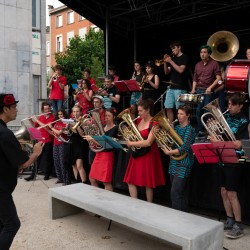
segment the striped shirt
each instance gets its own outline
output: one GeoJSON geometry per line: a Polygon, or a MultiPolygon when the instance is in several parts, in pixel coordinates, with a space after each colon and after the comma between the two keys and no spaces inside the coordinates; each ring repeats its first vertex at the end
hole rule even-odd
{"type": "Polygon", "coordinates": [[[186,152],[188,153],[186,157],[181,160],[175,160],[171,158],[169,166],[169,174],[172,175],[176,176],[180,178],[184,178],[188,177],[191,171],[192,166],[194,162],[194,157],[193,152],[190,146],[194,143],[196,134],[194,128],[189,124],[184,127],[179,126],[178,124],[175,128],[175,130],[180,137],[183,141],[183,145],[178,148],[180,152],[181,155],[185,153],[186,152]]]}

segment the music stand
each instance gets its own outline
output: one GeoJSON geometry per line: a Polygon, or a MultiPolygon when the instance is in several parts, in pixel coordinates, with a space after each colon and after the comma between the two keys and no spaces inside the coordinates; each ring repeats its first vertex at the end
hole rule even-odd
{"type": "Polygon", "coordinates": [[[127,150],[125,149],[124,149],[120,143],[113,138],[110,137],[106,135],[101,135],[103,136],[92,136],[92,138],[96,141],[105,149],[121,149],[125,151],[127,150]]]}
{"type": "Polygon", "coordinates": [[[119,81],[115,81],[114,83],[117,88],[119,91],[120,92],[140,92],[141,90],[137,82],[135,81],[137,80],[121,80],[119,81]]]}
{"type": "Polygon", "coordinates": [[[234,144],[232,141],[217,141],[219,142],[205,143],[198,143],[191,145],[191,147],[199,163],[202,164],[206,163],[210,164],[219,163],[219,162],[227,164],[230,163],[239,163],[239,160],[236,154],[234,144]]]}

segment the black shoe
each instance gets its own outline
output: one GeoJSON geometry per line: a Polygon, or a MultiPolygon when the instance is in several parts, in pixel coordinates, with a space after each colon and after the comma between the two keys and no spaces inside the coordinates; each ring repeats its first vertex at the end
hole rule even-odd
{"type": "Polygon", "coordinates": [[[34,180],[34,177],[35,176],[31,175],[25,178],[24,179],[24,180],[29,181],[34,180]]]}
{"type": "Polygon", "coordinates": [[[49,180],[50,179],[49,176],[45,175],[44,180],[49,180]]]}

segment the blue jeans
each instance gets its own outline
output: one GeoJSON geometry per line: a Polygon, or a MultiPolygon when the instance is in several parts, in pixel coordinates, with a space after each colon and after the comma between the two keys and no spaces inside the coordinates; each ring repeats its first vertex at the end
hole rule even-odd
{"type": "Polygon", "coordinates": [[[172,208],[182,211],[187,212],[189,211],[188,198],[188,178],[181,178],[176,176],[170,175],[171,185],[171,194],[172,208]]]}
{"type": "Polygon", "coordinates": [[[54,114],[57,114],[58,110],[60,110],[62,108],[63,104],[63,100],[51,100],[53,111],[54,114]]]}
{"type": "Polygon", "coordinates": [[[197,94],[201,94],[205,94],[204,95],[204,99],[203,102],[198,104],[197,107],[196,113],[197,121],[197,132],[205,130],[204,129],[204,127],[201,121],[201,117],[206,111],[202,108],[205,106],[213,100],[214,100],[215,96],[211,94],[212,95],[206,94],[203,93],[205,93],[206,90],[204,89],[198,89],[197,92],[197,94]]]}
{"type": "Polygon", "coordinates": [[[11,194],[5,193],[1,191],[0,192],[0,198],[1,202],[0,211],[0,218],[1,228],[2,226],[0,233],[0,249],[3,250],[8,250],[10,247],[12,243],[15,236],[19,229],[21,224],[17,214],[16,208],[11,194]]]}

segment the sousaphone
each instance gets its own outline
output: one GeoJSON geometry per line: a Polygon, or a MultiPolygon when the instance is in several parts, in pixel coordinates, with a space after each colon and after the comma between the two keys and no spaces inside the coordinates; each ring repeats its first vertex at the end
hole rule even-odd
{"type": "Polygon", "coordinates": [[[219,31],[210,36],[207,42],[207,46],[208,45],[211,47],[212,51],[211,58],[219,62],[225,62],[231,60],[237,53],[239,49],[239,41],[237,37],[231,32],[227,31],[219,31]]]}

